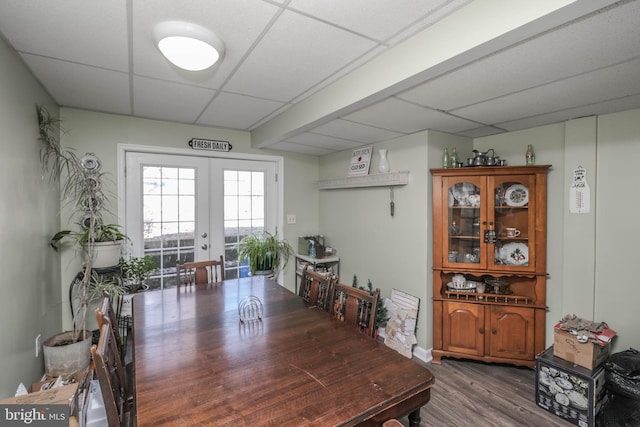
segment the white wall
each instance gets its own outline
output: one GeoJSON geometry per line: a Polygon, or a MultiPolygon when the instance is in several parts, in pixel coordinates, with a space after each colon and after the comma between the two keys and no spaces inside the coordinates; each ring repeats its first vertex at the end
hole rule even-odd
{"type": "Polygon", "coordinates": [[[49,237],[57,230],[57,216],[59,209],[58,194],[55,186],[50,186],[47,178],[43,177],[39,155],[38,127],[35,104],[45,105],[54,115],[58,111],[48,96],[11,49],[0,38],[0,129],[2,133],[0,140],[0,201],[0,234],[3,244],[2,255],[0,259],[0,295],[0,358],[2,362],[0,380],[0,398],[12,396],[21,381],[28,386],[40,378],[44,370],[42,356],[35,358],[35,337],[40,334],[42,339],[61,331],[61,304],[59,256],[48,246],[49,237]]]}

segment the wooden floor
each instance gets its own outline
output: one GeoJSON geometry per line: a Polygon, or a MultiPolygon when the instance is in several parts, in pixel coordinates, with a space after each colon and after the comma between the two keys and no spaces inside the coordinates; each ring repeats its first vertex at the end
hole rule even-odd
{"type": "MultiPolygon", "coordinates": [[[[440,365],[430,363],[425,364],[432,372],[436,379],[431,395],[431,400],[421,411],[421,426],[444,426],[503,427],[524,426],[566,427],[572,424],[538,407],[535,401],[535,369],[496,364],[487,364],[480,362],[443,358],[440,365]]],[[[403,425],[408,426],[408,419],[401,419],[403,425]]]]}

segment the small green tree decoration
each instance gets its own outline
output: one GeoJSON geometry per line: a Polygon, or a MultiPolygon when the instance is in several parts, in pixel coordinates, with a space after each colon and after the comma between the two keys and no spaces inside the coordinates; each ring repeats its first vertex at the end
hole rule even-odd
{"type": "MultiPolygon", "coordinates": [[[[384,305],[379,302],[377,306],[376,319],[376,327],[386,324],[389,319],[388,311],[384,305]]],[[[363,286],[358,286],[358,280],[356,275],[354,274],[352,283],[352,287],[368,291],[372,296],[374,293],[374,289],[372,283],[370,279],[368,279],[367,284],[367,288],[361,287],[363,286]]]]}

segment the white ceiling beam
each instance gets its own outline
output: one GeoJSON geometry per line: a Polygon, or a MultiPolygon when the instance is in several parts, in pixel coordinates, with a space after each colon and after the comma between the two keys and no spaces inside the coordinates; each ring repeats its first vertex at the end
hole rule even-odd
{"type": "Polygon", "coordinates": [[[252,147],[262,148],[374,103],[400,90],[404,90],[496,51],[520,42],[541,32],[557,27],[615,2],[614,0],[583,2],[572,0],[483,0],[472,2],[349,74],[304,100],[252,131],[252,147]]]}

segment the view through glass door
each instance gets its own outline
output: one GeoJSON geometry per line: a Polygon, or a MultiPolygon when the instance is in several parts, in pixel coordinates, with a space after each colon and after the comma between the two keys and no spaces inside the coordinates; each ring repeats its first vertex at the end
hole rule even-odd
{"type": "Polygon", "coordinates": [[[167,155],[129,152],[126,156],[126,213],[127,233],[132,241],[132,253],[136,256],[151,256],[160,270],[149,282],[150,288],[162,288],[176,285],[176,261],[183,262],[216,259],[222,254],[225,260],[225,275],[227,279],[247,276],[248,270],[246,263],[240,264],[237,258],[237,247],[241,238],[247,234],[265,231],[275,232],[276,203],[275,162],[167,155]]]}

